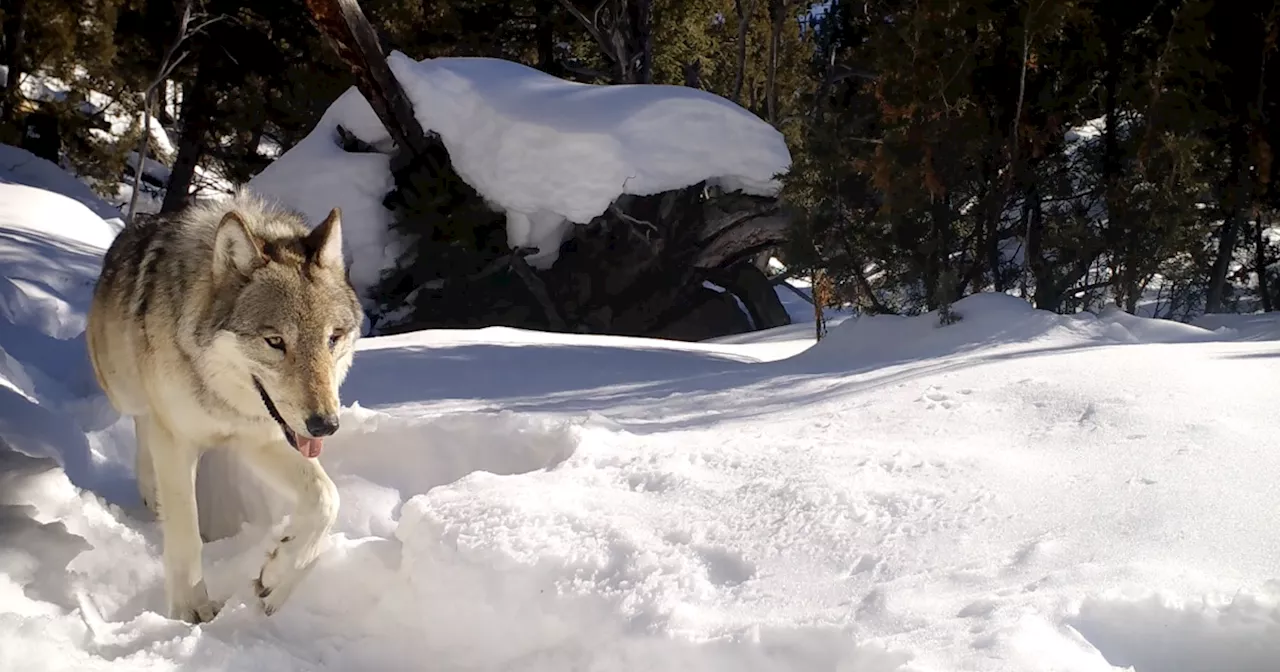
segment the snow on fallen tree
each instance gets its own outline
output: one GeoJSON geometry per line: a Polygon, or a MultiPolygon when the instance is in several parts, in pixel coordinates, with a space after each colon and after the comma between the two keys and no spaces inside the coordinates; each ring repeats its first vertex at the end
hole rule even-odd
{"type": "Polygon", "coordinates": [[[756,253],[784,242],[790,220],[777,194],[791,157],[781,134],[755,115],[714,94],[679,86],[600,86],[569,82],[513,62],[484,58],[412,59],[396,51],[387,58],[359,38],[363,16],[351,2],[310,0],[320,25],[357,76],[358,85],[336,100],[310,134],[255,177],[250,185],[318,218],[331,207],[342,207],[353,278],[382,334],[427,327],[501,325],[606,333],[706,337],[789,322],[779,300],[744,270],[756,253]],[[699,325],[694,312],[722,298],[701,285],[714,274],[721,281],[747,278],[728,288],[749,308],[751,323],[699,325]]]}
{"type": "Polygon", "coordinates": [[[776,177],[789,168],[790,154],[779,131],[727,99],[687,87],[652,85],[599,86],[566,81],[517,63],[489,58],[441,58],[416,62],[400,53],[392,53],[387,62],[414,102],[415,115],[424,128],[439,134],[460,177],[506,214],[508,244],[513,248],[533,247],[539,250],[526,261],[537,269],[552,266],[568,224],[585,224],[602,215],[623,194],[647,196],[704,183],[727,190],[772,197],[781,187],[776,177]]]}

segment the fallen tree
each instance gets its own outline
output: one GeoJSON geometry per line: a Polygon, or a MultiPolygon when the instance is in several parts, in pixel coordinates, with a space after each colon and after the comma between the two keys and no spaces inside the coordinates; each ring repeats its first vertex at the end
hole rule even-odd
{"type": "MultiPolygon", "coordinates": [[[[508,216],[458,174],[442,136],[420,125],[406,91],[393,73],[371,27],[354,0],[307,0],[317,24],[337,54],[350,65],[359,89],[395,143],[390,166],[394,186],[382,202],[392,215],[392,229],[409,242],[394,268],[387,271],[374,291],[373,332],[382,334],[436,327],[473,327],[499,325],[550,330],[697,339],[789,324],[788,314],[753,259],[759,252],[782,245],[787,237],[790,219],[786,206],[775,197],[725,190],[701,182],[649,195],[619,194],[603,213],[584,223],[573,223],[551,266],[536,268],[526,262],[540,251],[531,247],[511,247],[508,216]],[[708,281],[726,291],[707,288],[708,281]]],[[[374,146],[339,126],[332,140],[349,153],[379,152],[374,146]]]]}

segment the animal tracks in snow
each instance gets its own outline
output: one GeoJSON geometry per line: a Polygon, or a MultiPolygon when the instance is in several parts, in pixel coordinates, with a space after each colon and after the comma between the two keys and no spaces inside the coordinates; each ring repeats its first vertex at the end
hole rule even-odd
{"type": "Polygon", "coordinates": [[[938,409],[949,410],[954,410],[962,406],[965,398],[973,394],[974,390],[970,388],[961,388],[955,391],[954,395],[938,385],[929,385],[925,390],[916,400],[930,410],[938,409]]]}

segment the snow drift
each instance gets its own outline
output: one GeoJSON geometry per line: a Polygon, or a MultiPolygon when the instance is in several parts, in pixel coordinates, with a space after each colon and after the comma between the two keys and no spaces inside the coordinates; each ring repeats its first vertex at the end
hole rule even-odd
{"type": "MultiPolygon", "coordinates": [[[[726,99],[692,88],[672,86],[601,86],[568,82],[514,62],[487,58],[439,58],[416,61],[394,51],[387,61],[415,107],[415,114],[424,129],[439,134],[459,175],[496,209],[506,213],[509,246],[539,248],[528,260],[533,267],[550,267],[573,224],[584,224],[600,214],[621,194],[650,195],[703,182],[752,194],[774,194],[779,188],[777,177],[789,169],[791,157],[781,134],[756,116],[726,99]]],[[[249,185],[296,207],[318,222],[331,207],[340,206],[346,214],[344,232],[353,260],[352,278],[363,295],[400,252],[396,240],[387,230],[390,218],[380,202],[392,185],[387,155],[346,153],[335,144],[338,124],[376,147],[387,149],[391,139],[366,101],[354,87],[338,98],[310,134],[257,175],[249,185]]]]}

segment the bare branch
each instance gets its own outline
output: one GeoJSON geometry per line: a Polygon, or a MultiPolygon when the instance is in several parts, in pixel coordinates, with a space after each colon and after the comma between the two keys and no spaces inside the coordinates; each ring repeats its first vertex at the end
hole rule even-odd
{"type": "Polygon", "coordinates": [[[862,70],[855,70],[847,66],[837,65],[833,67],[831,79],[832,83],[848,79],[856,78],[871,81],[877,81],[880,77],[878,74],[862,70]]]}
{"type": "Polygon", "coordinates": [[[650,234],[658,234],[659,230],[657,226],[647,221],[641,220],[629,215],[621,210],[616,203],[609,204],[609,211],[616,216],[622,221],[638,228],[645,229],[647,232],[643,235],[646,241],[650,241],[650,234]]]}
{"type": "Polygon", "coordinates": [[[526,248],[522,248],[511,256],[511,267],[523,281],[542,307],[550,325],[553,330],[563,332],[567,331],[567,324],[556,309],[547,290],[544,282],[534,274],[525,260],[525,256],[537,250],[526,248]]]}
{"type": "MultiPolygon", "coordinates": [[[[574,4],[572,0],[559,0],[561,5],[573,16],[579,21],[597,43],[605,56],[618,63],[618,55],[613,51],[612,46],[604,37],[600,31],[597,22],[587,18],[574,4]]],[[[597,18],[600,11],[608,0],[606,0],[599,5],[595,11],[597,18]]]]}
{"type": "Polygon", "coordinates": [[[581,77],[587,78],[608,80],[612,77],[610,74],[564,61],[559,61],[560,67],[572,74],[581,77]]]}
{"type": "Polygon", "coordinates": [[[136,152],[137,156],[135,164],[133,185],[125,221],[132,223],[136,214],[137,203],[146,163],[147,155],[152,135],[151,127],[152,111],[155,104],[155,93],[160,84],[166,80],[176,66],[186,55],[185,53],[175,60],[174,55],[181,44],[189,37],[188,28],[192,14],[193,0],[180,0],[179,12],[180,16],[174,39],[164,52],[156,77],[150,82],[144,93],[142,132],[136,152]]]}

